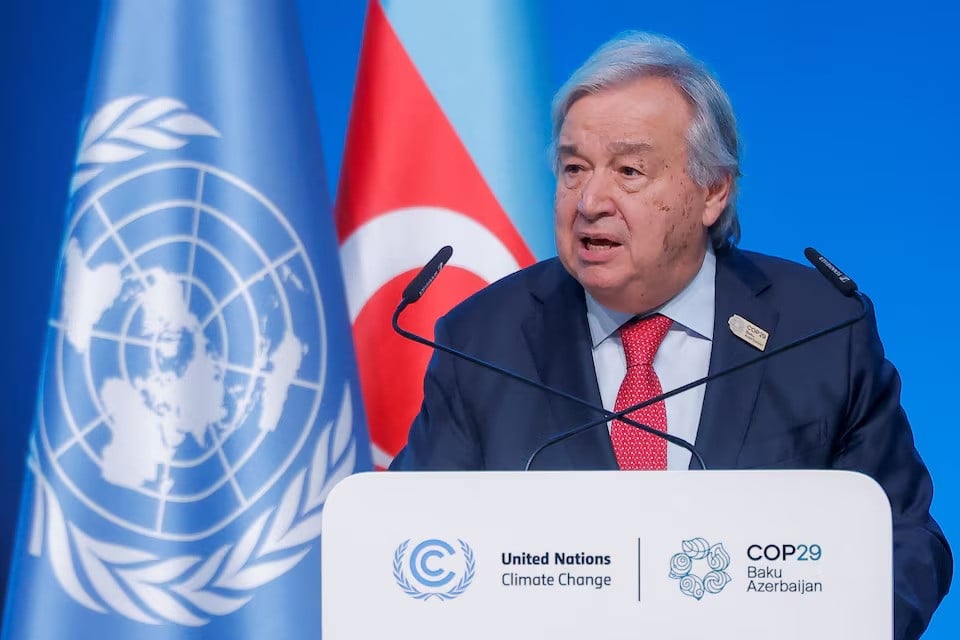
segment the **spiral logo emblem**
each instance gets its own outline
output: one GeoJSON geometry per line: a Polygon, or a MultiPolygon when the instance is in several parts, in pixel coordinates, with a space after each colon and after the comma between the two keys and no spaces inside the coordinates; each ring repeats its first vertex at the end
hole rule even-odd
{"type": "Polygon", "coordinates": [[[677,580],[681,593],[697,600],[702,599],[705,594],[719,594],[732,579],[727,572],[731,559],[722,543],[712,545],[704,538],[698,537],[682,541],[682,551],[673,555],[670,560],[668,577],[677,580]],[[696,564],[705,564],[709,570],[701,575],[695,572],[696,564]]]}

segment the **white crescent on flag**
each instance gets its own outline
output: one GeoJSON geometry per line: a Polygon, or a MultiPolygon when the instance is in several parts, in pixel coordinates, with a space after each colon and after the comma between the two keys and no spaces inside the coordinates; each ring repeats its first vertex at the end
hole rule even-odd
{"type": "Polygon", "coordinates": [[[520,265],[501,240],[482,225],[458,212],[439,207],[413,207],[388,212],[372,219],[360,227],[342,243],[340,254],[345,273],[347,301],[351,323],[355,321],[362,308],[376,292],[393,279],[409,271],[421,268],[440,247],[448,244],[456,248],[448,265],[467,270],[486,282],[493,282],[518,269],[520,265]],[[403,245],[398,247],[397,238],[403,238],[403,245]]]}

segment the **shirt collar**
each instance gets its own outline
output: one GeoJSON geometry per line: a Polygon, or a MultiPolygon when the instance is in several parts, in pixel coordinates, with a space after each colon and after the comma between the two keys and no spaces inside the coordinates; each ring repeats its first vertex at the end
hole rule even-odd
{"type": "MultiPolygon", "coordinates": [[[[709,340],[713,339],[716,257],[712,246],[708,245],[702,265],[693,280],[675,296],[653,312],[662,314],[690,333],[709,340]]],[[[608,309],[595,300],[589,293],[585,292],[588,324],[594,349],[613,334],[626,322],[634,315],[608,309]]]]}

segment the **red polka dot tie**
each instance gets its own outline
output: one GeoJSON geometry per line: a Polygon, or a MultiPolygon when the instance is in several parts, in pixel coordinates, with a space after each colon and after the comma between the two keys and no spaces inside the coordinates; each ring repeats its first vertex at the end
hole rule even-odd
{"type": "MultiPolygon", "coordinates": [[[[627,370],[617,395],[614,410],[619,411],[662,393],[662,386],[653,366],[655,356],[672,323],[668,317],[657,314],[622,325],[620,335],[626,356],[627,370]]],[[[667,468],[667,444],[665,440],[617,420],[612,423],[610,435],[619,468],[626,470],[663,470],[667,468]]],[[[667,427],[665,405],[662,401],[629,414],[630,419],[666,433],[667,427]]]]}

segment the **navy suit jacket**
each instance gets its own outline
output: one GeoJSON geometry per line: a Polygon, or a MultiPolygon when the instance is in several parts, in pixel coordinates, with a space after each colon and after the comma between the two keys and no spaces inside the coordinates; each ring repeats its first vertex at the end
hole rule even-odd
{"type": "MultiPolygon", "coordinates": [[[[952,573],[952,556],[941,531],[930,515],[932,481],[914,446],[912,433],[900,403],[900,379],[894,367],[885,359],[870,301],[866,320],[706,385],[696,444],[709,469],[842,469],[862,472],[874,478],[886,491],[892,507],[894,531],[895,639],[919,637],[948,588],[952,573]]],[[[424,403],[410,430],[407,444],[390,467],[395,470],[521,470],[531,452],[553,435],[601,417],[595,411],[438,352],[432,358],[424,381],[424,403]]],[[[520,271],[480,291],[436,323],[436,340],[602,406],[592,358],[583,289],[554,258],[520,271]]],[[[768,350],[860,313],[859,302],[843,296],[812,269],[767,256],[730,249],[717,253],[715,324],[709,371],[713,373],[758,355],[758,351],[729,332],[726,320],[736,313],[769,332],[768,350]]],[[[616,461],[605,424],[544,450],[535,463],[537,469],[617,469],[616,461]]]]}

